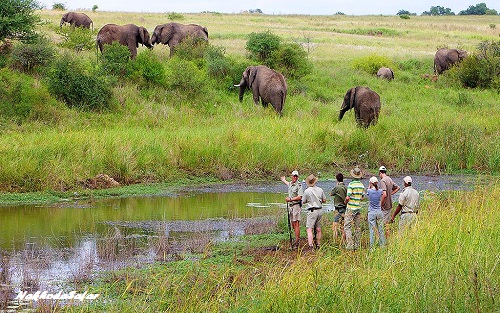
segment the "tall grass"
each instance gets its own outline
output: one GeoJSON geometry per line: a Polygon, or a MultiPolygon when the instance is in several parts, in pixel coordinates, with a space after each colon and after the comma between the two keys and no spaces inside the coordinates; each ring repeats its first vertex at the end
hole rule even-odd
{"type": "Polygon", "coordinates": [[[199,260],[191,261],[179,261],[140,270],[115,272],[99,283],[92,292],[102,292],[102,302],[88,303],[88,307],[66,308],[65,311],[88,311],[97,310],[132,312],[137,310],[191,312],[374,312],[495,312],[500,309],[500,230],[497,226],[500,222],[500,214],[495,208],[500,192],[497,179],[491,177],[490,184],[478,187],[473,191],[446,192],[437,194],[425,194],[418,216],[419,221],[415,227],[401,234],[394,233],[386,247],[373,250],[365,248],[355,252],[348,252],[332,243],[330,224],[324,223],[325,241],[320,251],[295,253],[288,251],[286,233],[269,236],[250,236],[247,241],[206,247],[199,260]],[[279,251],[265,250],[267,244],[280,241],[279,251]]]}

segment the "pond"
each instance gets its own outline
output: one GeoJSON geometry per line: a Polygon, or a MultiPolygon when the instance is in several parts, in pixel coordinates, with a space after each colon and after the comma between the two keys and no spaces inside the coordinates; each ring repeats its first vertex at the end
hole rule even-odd
{"type": "MultiPolygon", "coordinates": [[[[285,199],[287,188],[280,181],[264,184],[243,184],[204,186],[161,195],[97,200],[81,199],[69,199],[65,202],[46,205],[31,205],[0,207],[0,234],[1,268],[0,283],[12,287],[15,293],[25,289],[29,291],[56,288],[68,282],[90,282],[94,276],[103,270],[116,269],[131,265],[139,266],[156,261],[168,261],[190,257],[195,258],[197,253],[201,253],[210,242],[237,240],[244,234],[258,234],[276,231],[279,222],[285,221],[285,199]]],[[[471,188],[477,182],[475,177],[453,176],[413,176],[414,185],[419,192],[425,190],[434,191],[471,188]]],[[[334,180],[318,181],[327,196],[335,184],[334,180]]],[[[393,177],[397,184],[402,185],[402,177],[393,177]]],[[[326,210],[332,211],[331,203],[327,203],[326,210]]]]}

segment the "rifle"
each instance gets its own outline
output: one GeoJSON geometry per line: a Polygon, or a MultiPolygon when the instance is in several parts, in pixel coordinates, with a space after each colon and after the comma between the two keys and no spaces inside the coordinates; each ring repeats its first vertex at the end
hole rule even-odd
{"type": "Polygon", "coordinates": [[[290,218],[289,205],[289,204],[287,201],[286,211],[288,222],[289,238],[291,249],[293,250],[292,234],[292,230],[290,218]]]}

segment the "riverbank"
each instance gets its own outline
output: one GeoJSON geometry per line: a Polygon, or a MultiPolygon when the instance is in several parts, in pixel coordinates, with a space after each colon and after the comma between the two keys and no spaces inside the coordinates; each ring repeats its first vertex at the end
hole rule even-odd
{"type": "MultiPolygon", "coordinates": [[[[422,311],[493,312],[500,309],[500,241],[500,213],[495,209],[500,190],[498,185],[478,186],[475,191],[451,191],[429,196],[422,203],[417,226],[403,235],[393,234],[386,248],[371,251],[364,248],[354,253],[349,253],[331,241],[328,233],[320,250],[313,252],[291,252],[286,247],[287,239],[285,234],[280,235],[280,249],[267,249],[269,236],[250,236],[246,242],[232,242],[207,246],[199,259],[160,263],[140,269],[130,269],[110,273],[89,286],[89,292],[101,294],[100,300],[80,306],[63,308],[64,312],[92,312],[98,310],[128,312],[146,311],[207,312],[232,312],[236,311],[257,312],[334,311],[422,311]]],[[[329,232],[329,225],[324,225],[325,232],[329,232]]]]}
{"type": "MultiPolygon", "coordinates": [[[[90,199],[96,199],[124,197],[153,196],[173,196],[180,193],[196,191],[203,192],[251,191],[282,192],[284,189],[278,177],[274,177],[268,180],[225,181],[194,179],[190,181],[186,180],[164,183],[140,184],[101,189],[79,189],[75,191],[58,192],[54,191],[49,191],[18,193],[0,193],[0,207],[5,206],[39,204],[60,203],[90,199]]],[[[413,175],[417,188],[434,192],[446,190],[457,190],[468,189],[485,181],[498,181],[499,176],[459,174],[455,175],[413,175]]],[[[330,177],[324,171],[318,183],[324,190],[330,190],[335,182],[334,174],[330,177]]],[[[391,175],[395,180],[399,179],[402,186],[402,178],[407,175],[401,175],[391,175]]],[[[375,170],[365,176],[377,175],[375,170]]],[[[348,181],[348,172],[346,172],[346,181],[348,181]]]]}

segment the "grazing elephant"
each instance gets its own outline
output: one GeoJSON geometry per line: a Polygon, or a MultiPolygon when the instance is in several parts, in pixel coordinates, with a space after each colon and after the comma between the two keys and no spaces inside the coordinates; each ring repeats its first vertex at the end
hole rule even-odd
{"type": "Polygon", "coordinates": [[[70,12],[66,12],[62,17],[60,22],[60,26],[61,28],[64,23],[68,23],[73,27],[83,27],[88,28],[90,29],[92,24],[92,31],[93,29],[93,22],[86,14],[82,13],[70,12]]]}
{"type": "Polygon", "coordinates": [[[348,90],[344,97],[339,116],[339,121],[343,119],[344,113],[354,107],[356,121],[358,125],[366,128],[371,125],[375,125],[377,121],[381,106],[379,95],[367,87],[358,86],[348,90]]]}
{"type": "Polygon", "coordinates": [[[239,84],[234,86],[240,88],[239,95],[239,101],[242,102],[244,93],[247,88],[252,90],[253,98],[255,104],[258,105],[260,97],[263,106],[266,107],[270,102],[279,115],[282,116],[282,110],[285,102],[287,91],[287,85],[283,76],[283,75],[263,65],[258,66],[250,66],[246,68],[242,75],[242,78],[239,84]]]}
{"type": "Polygon", "coordinates": [[[170,58],[173,54],[176,46],[186,38],[190,37],[194,39],[199,39],[204,41],[208,41],[208,32],[207,28],[199,25],[194,24],[190,24],[186,25],[177,23],[169,23],[165,24],[156,26],[152,35],[151,39],[152,45],[161,43],[170,46],[170,58]]]}
{"type": "Polygon", "coordinates": [[[390,80],[394,79],[394,73],[391,68],[386,67],[382,67],[378,70],[377,75],[377,77],[380,78],[386,79],[390,81],[390,80]]]}
{"type": "Polygon", "coordinates": [[[440,74],[455,64],[461,61],[467,57],[467,52],[463,50],[455,49],[439,48],[435,55],[434,62],[434,70],[435,74],[440,74]]]}
{"type": "Polygon", "coordinates": [[[139,43],[151,49],[152,46],[149,33],[146,28],[142,27],[132,24],[123,25],[107,24],[100,29],[97,35],[97,39],[96,39],[98,48],[102,53],[104,44],[112,44],[112,42],[117,41],[122,45],[127,46],[131,54],[131,58],[134,59],[137,55],[137,48],[139,47],[139,43]]]}

